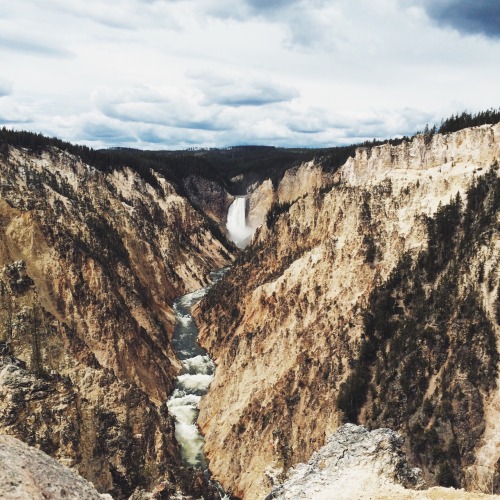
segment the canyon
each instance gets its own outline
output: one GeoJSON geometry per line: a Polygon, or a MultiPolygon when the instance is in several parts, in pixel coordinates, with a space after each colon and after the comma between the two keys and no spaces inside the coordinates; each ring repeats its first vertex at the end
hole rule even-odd
{"type": "Polygon", "coordinates": [[[165,405],[181,365],[170,346],[176,318],[172,307],[175,297],[207,284],[209,271],[231,263],[231,251],[211,233],[208,219],[198,211],[161,175],[154,175],[149,184],[136,172],[127,168],[106,173],[85,164],[78,157],[52,147],[36,153],[26,149],[10,147],[0,161],[0,259],[2,300],[2,325],[9,321],[8,344],[14,358],[24,361],[24,366],[4,365],[1,374],[0,427],[2,431],[38,447],[93,482],[99,491],[111,493],[115,498],[126,498],[139,486],[147,487],[161,478],[173,484],[197,483],[196,474],[186,472],[174,436],[174,425],[165,405]],[[38,360],[32,359],[36,349],[38,360]]]}
{"type": "Polygon", "coordinates": [[[490,172],[487,184],[498,190],[499,125],[462,130],[449,135],[417,136],[410,142],[359,149],[336,173],[326,173],[312,162],[288,171],[272,196],[273,205],[251,243],[226,277],[201,304],[197,311],[202,345],[210,352],[218,368],[207,397],[202,400],[199,423],[206,440],[206,450],[213,475],[236,496],[260,499],[293,464],[306,461],[347,418],[378,427],[390,427],[406,436],[405,450],[413,463],[423,468],[425,480],[434,485],[448,475],[449,484],[482,488],[498,475],[500,451],[497,429],[498,413],[498,286],[498,191],[487,200],[492,212],[490,225],[482,229],[479,241],[470,241],[460,260],[442,265],[437,274],[418,288],[424,299],[430,300],[431,289],[450,280],[443,307],[451,311],[448,319],[429,317],[427,322],[402,325],[409,331],[397,346],[386,340],[398,314],[402,321],[417,297],[404,294],[428,244],[430,220],[459,195],[462,204],[478,178],[490,172]],[[464,352],[463,325],[486,333],[477,337],[478,348],[473,360],[456,359],[455,349],[464,352]],[[375,332],[367,342],[367,324],[370,304],[382,310],[389,308],[386,331],[375,332]],[[337,403],[344,384],[351,384],[351,393],[363,403],[352,412],[346,404],[342,410],[337,403]],[[390,278],[402,280],[392,272],[406,267],[403,290],[382,287],[390,278]],[[369,349],[370,364],[361,379],[363,349],[369,349]],[[465,307],[478,316],[470,321],[461,316],[465,307]],[[471,376],[474,366],[484,366],[484,372],[471,376]],[[366,390],[360,391],[355,376],[362,381],[366,390]],[[411,377],[418,377],[421,385],[416,387],[411,377]],[[452,266],[454,273],[448,277],[446,270],[452,266]]]}
{"type": "Polygon", "coordinates": [[[298,156],[269,169],[228,170],[226,178],[194,171],[178,178],[156,167],[144,172],[127,165],[99,170],[75,154],[49,145],[37,150],[8,144],[0,158],[0,258],[1,324],[7,346],[0,365],[0,434],[10,434],[45,452],[91,481],[99,492],[123,499],[140,490],[181,498],[220,498],[220,492],[196,466],[205,462],[197,446],[190,455],[178,445],[182,439],[173,417],[182,414],[191,433],[199,404],[198,422],[211,475],[231,497],[262,499],[294,477],[293,468],[311,459],[346,421],[365,425],[369,430],[389,427],[405,438],[398,444],[429,485],[453,486],[484,493],[499,492],[500,422],[499,362],[500,318],[499,188],[500,124],[463,129],[449,134],[420,134],[408,140],[357,149],[337,164],[323,151],[310,157],[298,156]],[[174,336],[175,323],[191,321],[189,311],[198,325],[202,350],[181,355],[174,336]],[[208,288],[212,270],[230,267],[226,275],[208,288]],[[182,393],[192,381],[194,393],[182,393]],[[186,396],[190,404],[177,405],[186,396]]]}

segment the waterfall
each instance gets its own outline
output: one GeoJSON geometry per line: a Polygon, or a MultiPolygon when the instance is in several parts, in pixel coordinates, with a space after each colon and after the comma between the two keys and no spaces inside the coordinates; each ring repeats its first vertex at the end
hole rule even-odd
{"type": "Polygon", "coordinates": [[[226,226],[230,239],[240,248],[244,248],[249,242],[254,231],[254,229],[247,225],[246,218],[246,197],[236,197],[231,205],[230,205],[227,216],[227,222],[226,226]]]}

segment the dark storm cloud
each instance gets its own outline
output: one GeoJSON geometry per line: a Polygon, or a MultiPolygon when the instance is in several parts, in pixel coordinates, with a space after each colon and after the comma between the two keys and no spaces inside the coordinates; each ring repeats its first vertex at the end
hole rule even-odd
{"type": "Polygon", "coordinates": [[[6,37],[0,35],[0,50],[3,49],[9,51],[28,53],[35,55],[39,55],[51,57],[64,58],[71,57],[73,54],[69,51],[65,49],[26,40],[17,39],[6,37]]]}
{"type": "Polygon", "coordinates": [[[430,17],[440,24],[452,27],[463,33],[478,34],[482,34],[494,38],[500,38],[500,0],[426,0],[424,7],[430,17]]]}

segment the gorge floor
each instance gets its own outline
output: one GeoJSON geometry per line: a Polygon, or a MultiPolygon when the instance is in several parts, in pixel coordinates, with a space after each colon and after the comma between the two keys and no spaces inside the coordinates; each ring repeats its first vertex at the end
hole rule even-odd
{"type": "MultiPolygon", "coordinates": [[[[202,396],[206,394],[214,376],[215,366],[205,349],[198,344],[198,329],[190,311],[226,273],[229,268],[221,268],[210,273],[211,284],[207,286],[178,298],[174,303],[176,322],[172,344],[174,351],[181,362],[182,368],[175,382],[175,388],[167,403],[169,413],[175,418],[175,436],[181,447],[182,457],[189,466],[203,470],[204,474],[209,475],[209,465],[204,453],[204,439],[200,433],[196,422],[199,413],[198,406],[202,396]]],[[[221,489],[221,499],[224,494],[221,489]]]]}

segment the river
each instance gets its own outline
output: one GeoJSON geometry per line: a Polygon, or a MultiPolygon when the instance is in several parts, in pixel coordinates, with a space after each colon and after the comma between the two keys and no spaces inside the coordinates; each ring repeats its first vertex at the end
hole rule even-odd
{"type": "Polygon", "coordinates": [[[175,418],[175,436],[181,447],[183,459],[190,465],[203,470],[208,470],[208,464],[204,452],[204,440],[200,433],[196,423],[199,412],[198,406],[202,396],[206,394],[214,376],[215,366],[205,350],[198,343],[198,329],[191,314],[191,308],[206,295],[211,286],[224,276],[229,268],[224,268],[212,272],[210,276],[212,284],[176,299],[173,306],[177,321],[174,331],[172,346],[178,358],[182,364],[182,369],[176,380],[173,392],[167,403],[169,413],[175,418]]]}

